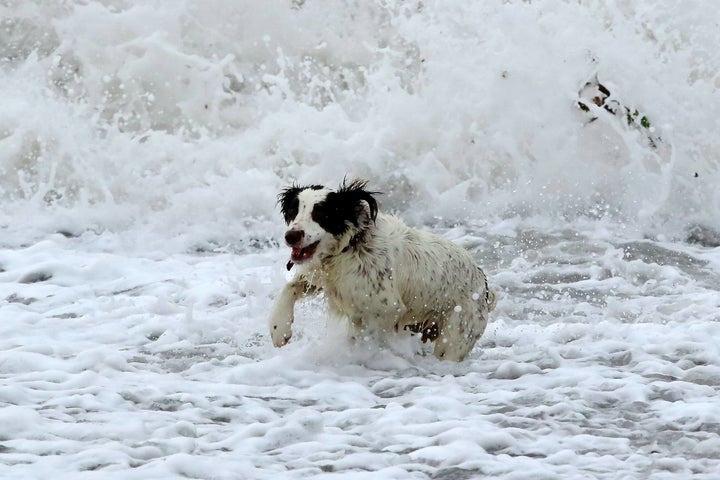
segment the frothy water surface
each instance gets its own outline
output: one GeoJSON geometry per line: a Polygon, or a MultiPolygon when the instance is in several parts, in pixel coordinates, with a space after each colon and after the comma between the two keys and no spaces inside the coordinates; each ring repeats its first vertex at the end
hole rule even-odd
{"type": "Polygon", "coordinates": [[[611,2],[393,2],[299,1],[123,2],[10,2],[0,5],[0,342],[0,477],[5,478],[368,478],[449,479],[472,478],[715,478],[720,467],[720,293],[720,234],[718,86],[720,32],[712,3],[664,1],[649,6],[611,2]],[[264,318],[284,280],[288,250],[278,244],[283,227],[275,203],[278,190],[292,181],[335,185],[346,175],[368,177],[383,209],[467,247],[487,272],[501,299],[486,332],[465,363],[438,362],[414,340],[351,343],[320,299],[299,304],[293,341],[281,350],[272,349],[264,318]]]}

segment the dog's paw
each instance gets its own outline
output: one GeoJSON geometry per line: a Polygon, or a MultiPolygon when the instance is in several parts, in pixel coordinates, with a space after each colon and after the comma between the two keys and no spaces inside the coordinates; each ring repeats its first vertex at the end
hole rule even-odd
{"type": "Polygon", "coordinates": [[[461,362],[465,357],[467,353],[464,349],[459,348],[451,343],[446,339],[441,336],[435,340],[434,347],[434,354],[437,359],[457,362],[461,362]]]}
{"type": "Polygon", "coordinates": [[[294,300],[291,289],[286,286],[282,293],[274,305],[273,310],[268,319],[268,326],[270,331],[272,342],[275,347],[281,347],[288,343],[292,335],[291,329],[294,319],[293,307],[294,305],[294,300]]]}
{"type": "Polygon", "coordinates": [[[288,343],[292,335],[290,324],[286,322],[276,322],[278,323],[270,322],[270,331],[273,344],[275,347],[280,348],[288,343]]]}

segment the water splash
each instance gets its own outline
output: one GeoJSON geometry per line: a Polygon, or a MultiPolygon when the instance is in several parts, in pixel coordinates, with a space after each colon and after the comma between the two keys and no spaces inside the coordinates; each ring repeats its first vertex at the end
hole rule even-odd
{"type": "Polygon", "coordinates": [[[216,1],[199,4],[170,2],[139,5],[122,2],[69,2],[51,8],[28,2],[5,2],[0,40],[0,191],[3,226],[22,222],[73,223],[77,228],[122,229],[139,224],[180,231],[190,224],[212,229],[227,222],[260,222],[274,216],[274,192],[291,180],[336,183],[346,174],[368,177],[384,194],[383,204],[417,223],[454,223],[498,218],[540,216],[554,221],[585,217],[636,225],[652,233],[681,231],[689,225],[717,225],[720,219],[717,101],[720,38],[709,6],[666,1],[654,8],[596,2],[514,2],[470,4],[463,2],[349,2],[267,1],[260,10],[253,2],[216,1]],[[607,104],[593,102],[585,88],[594,81],[608,90],[607,104]]]}

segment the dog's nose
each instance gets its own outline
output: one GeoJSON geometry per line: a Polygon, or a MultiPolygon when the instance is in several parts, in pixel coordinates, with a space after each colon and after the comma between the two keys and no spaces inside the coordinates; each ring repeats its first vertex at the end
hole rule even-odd
{"type": "Polygon", "coordinates": [[[285,239],[286,243],[290,246],[294,246],[302,241],[304,234],[304,230],[291,230],[293,229],[287,231],[285,235],[285,239]]]}

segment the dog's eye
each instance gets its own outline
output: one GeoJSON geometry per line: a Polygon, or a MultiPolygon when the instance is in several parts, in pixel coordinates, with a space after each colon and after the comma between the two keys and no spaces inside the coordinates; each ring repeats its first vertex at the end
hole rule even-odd
{"type": "Polygon", "coordinates": [[[293,200],[286,205],[283,205],[283,213],[285,220],[288,224],[297,216],[299,208],[299,203],[297,199],[293,200]]]}
{"type": "Polygon", "coordinates": [[[330,216],[330,213],[326,206],[321,205],[317,205],[313,208],[312,215],[313,220],[319,223],[324,223],[322,222],[327,221],[330,216]]]}
{"type": "Polygon", "coordinates": [[[286,222],[289,223],[297,216],[298,211],[297,209],[293,209],[289,211],[288,212],[285,217],[286,222]]]}

